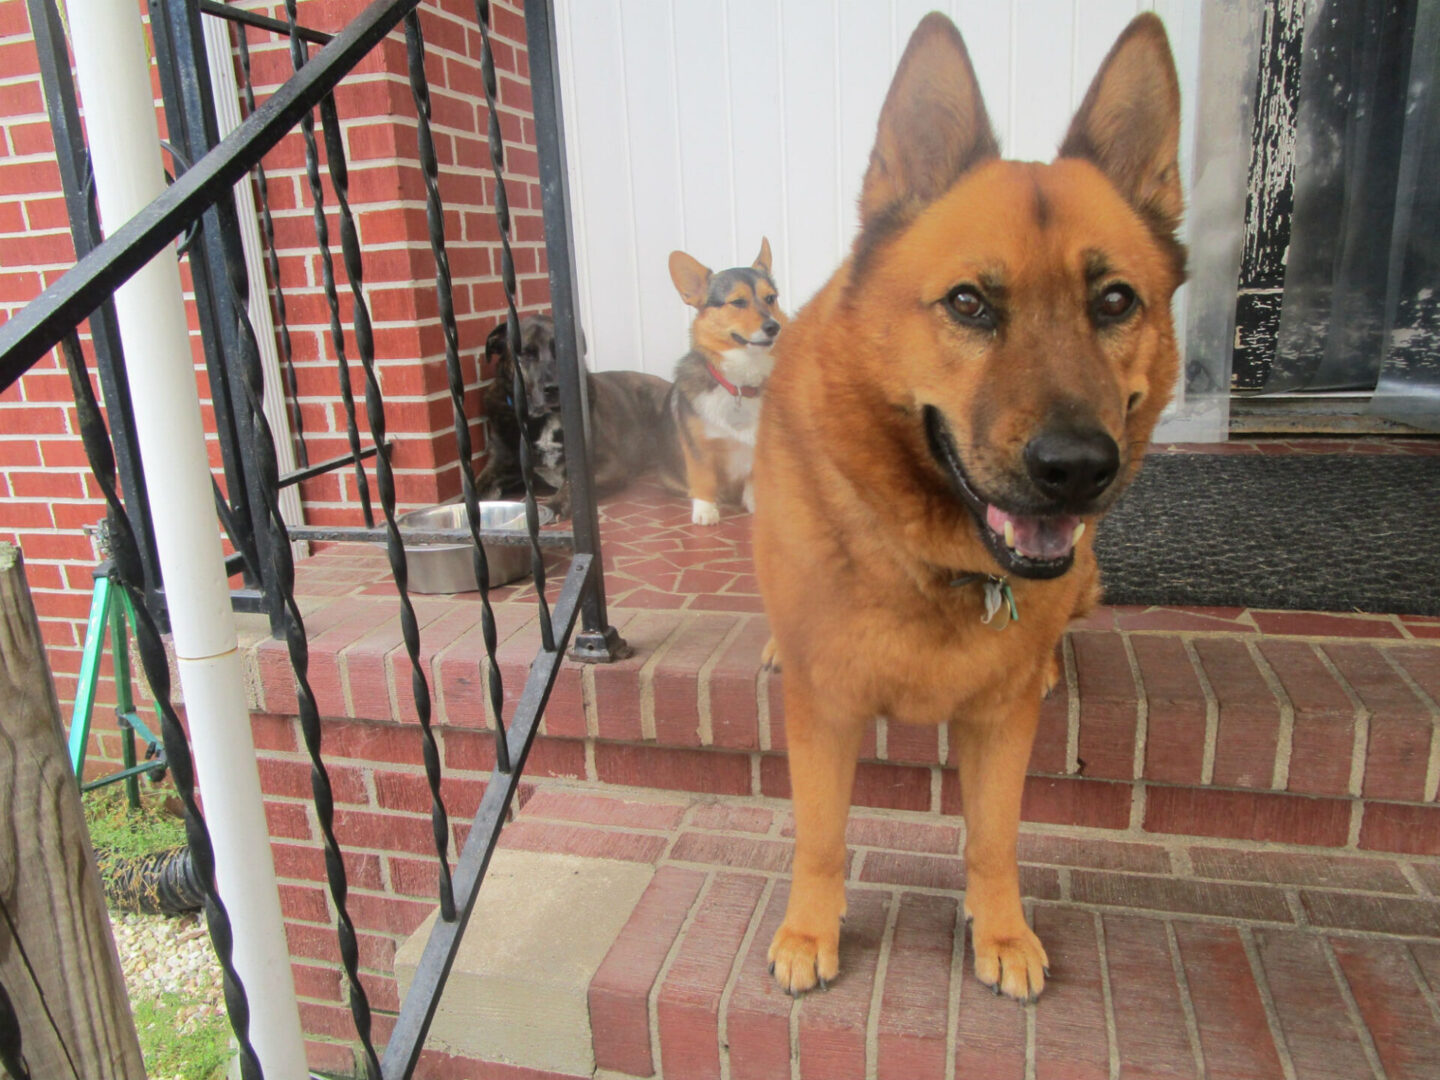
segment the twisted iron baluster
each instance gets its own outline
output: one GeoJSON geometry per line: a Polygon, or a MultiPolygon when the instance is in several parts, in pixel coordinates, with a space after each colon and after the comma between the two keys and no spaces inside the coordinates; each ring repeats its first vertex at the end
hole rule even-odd
{"type": "Polygon", "coordinates": [[[379,1062],[371,1040],[371,1014],[367,996],[358,978],[358,947],[347,907],[348,885],[341,851],[333,830],[333,798],[327,769],[321,754],[322,731],[318,711],[308,681],[308,641],[294,592],[295,569],[289,538],[279,503],[278,465],[271,428],[264,410],[264,375],[255,333],[248,314],[249,282],[247,265],[239,246],[239,226],[233,201],[223,197],[217,204],[231,313],[234,318],[240,355],[236,357],[254,430],[253,462],[258,469],[270,536],[271,574],[283,606],[287,646],[296,681],[298,709],[310,761],[312,790],[322,833],[328,883],[337,910],[337,936],[349,986],[349,1003],[358,1038],[364,1051],[370,1080],[380,1080],[379,1062]]]}
{"type": "Polygon", "coordinates": [[[497,769],[509,773],[511,766],[503,716],[504,690],[496,656],[497,630],[489,593],[488,560],[479,534],[480,517],[473,465],[473,452],[464,404],[464,381],[461,368],[458,329],[454,313],[452,281],[444,233],[443,208],[438,179],[438,163],[431,130],[431,102],[424,68],[425,48],[422,30],[417,15],[412,11],[405,20],[409,78],[418,118],[418,155],[426,188],[427,223],[436,270],[438,304],[445,342],[446,366],[466,515],[471,534],[473,570],[480,593],[482,634],[486,650],[486,682],[495,719],[497,769]]]}
{"type": "MultiPolygon", "coordinates": [[[[291,334],[288,328],[286,304],[275,241],[273,220],[268,200],[268,184],[263,163],[257,160],[255,167],[267,266],[272,285],[293,435],[298,462],[302,468],[309,466],[308,452],[304,437],[303,415],[300,407],[298,387],[293,361],[291,334]]],[[[236,24],[235,34],[238,44],[246,113],[253,114],[255,107],[250,56],[245,24],[236,24]]]]}
{"type": "MultiPolygon", "coordinates": [[[[308,111],[301,117],[300,126],[305,145],[306,169],[312,202],[317,245],[321,255],[322,280],[329,312],[331,337],[336,356],[340,392],[346,419],[347,437],[354,460],[354,469],[365,527],[374,527],[368,479],[360,456],[361,449],[338,298],[333,269],[315,136],[313,114],[308,111]]],[[[293,70],[298,72],[308,59],[308,47],[297,33],[297,0],[286,0],[285,6],[290,32],[289,44],[293,70]]],[[[372,432],[372,437],[378,445],[381,436],[372,432]]]]}
{"type": "Polygon", "coordinates": [[[383,398],[377,375],[369,312],[363,289],[363,266],[359,240],[348,198],[348,168],[333,96],[326,96],[319,105],[329,171],[339,211],[341,243],[344,263],[353,299],[353,333],[365,380],[365,405],[371,433],[378,449],[375,472],[387,534],[386,546],[400,604],[400,617],[403,639],[410,662],[412,692],[422,734],[422,753],[431,799],[432,832],[439,866],[439,899],[442,918],[450,922],[455,916],[453,888],[448,860],[449,838],[448,817],[440,791],[441,775],[440,755],[431,725],[432,711],[430,691],[421,656],[419,629],[408,590],[408,562],[396,518],[396,494],[390,458],[391,448],[386,442],[386,421],[383,398]]]}
{"type": "MultiPolygon", "coordinates": [[[[490,7],[488,0],[476,0],[476,17],[482,40],[481,59],[482,78],[488,114],[488,146],[495,186],[495,213],[501,244],[501,278],[507,306],[507,342],[512,358],[520,355],[521,343],[516,305],[516,278],[510,242],[511,222],[504,176],[504,150],[497,108],[497,82],[489,33],[490,7]]],[[[542,644],[546,651],[554,652],[555,646],[549,607],[545,594],[546,584],[543,556],[538,541],[539,520],[534,491],[529,440],[521,437],[518,450],[525,493],[527,528],[530,541],[532,569],[537,597],[542,644]]],[[[521,433],[529,430],[524,381],[520,364],[514,363],[512,395],[515,414],[521,433]]]]}
{"type": "Polygon", "coordinates": [[[209,834],[195,796],[194,768],[185,732],[172,705],[169,660],[159,631],[145,603],[145,571],[133,530],[117,491],[115,463],[108,431],[84,361],[76,331],[72,328],[62,341],[62,351],[72,387],[82,441],[96,481],[106,501],[111,550],[118,580],[134,607],[137,650],[160,715],[161,734],[167,759],[182,805],[185,830],[193,864],[202,889],[209,932],[222,972],[222,983],[227,1012],[239,1046],[242,1077],[246,1080],[263,1080],[262,1068],[248,1036],[250,1017],[246,991],[233,964],[233,939],[228,914],[216,890],[214,854],[209,834]]]}

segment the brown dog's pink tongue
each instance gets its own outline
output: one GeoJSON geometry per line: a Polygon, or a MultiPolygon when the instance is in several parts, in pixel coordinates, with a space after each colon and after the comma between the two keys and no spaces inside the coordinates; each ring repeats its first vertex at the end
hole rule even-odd
{"type": "Polygon", "coordinates": [[[1011,514],[989,504],[986,514],[987,525],[1011,548],[1019,554],[1032,559],[1052,560],[1061,558],[1070,552],[1076,540],[1075,532],[1082,522],[1078,516],[1060,515],[1043,517],[1011,514]]]}

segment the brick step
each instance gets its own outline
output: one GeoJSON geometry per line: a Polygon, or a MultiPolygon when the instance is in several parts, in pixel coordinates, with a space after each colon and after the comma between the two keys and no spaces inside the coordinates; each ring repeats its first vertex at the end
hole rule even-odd
{"type": "MultiPolygon", "coordinates": [[[[1061,644],[1066,678],[1045,701],[1026,794],[1025,817],[1036,822],[1329,846],[1440,853],[1440,640],[1413,637],[1428,626],[1375,617],[1214,610],[1104,608],[1072,630],[1061,644]]],[[[788,796],[782,694],[783,674],[762,670],[759,657],[769,633],[763,614],[613,609],[613,620],[636,651],[631,658],[606,666],[562,666],[531,765],[533,774],[714,795],[788,796]]],[[[347,738],[345,719],[376,722],[352,737],[368,743],[416,716],[393,596],[355,595],[337,600],[308,615],[311,683],[327,724],[327,746],[347,738]]],[[[423,666],[433,690],[449,768],[488,769],[488,707],[477,602],[461,597],[417,598],[423,666]]],[[[908,727],[879,720],[867,736],[855,787],[858,806],[958,814],[959,792],[943,728],[908,727]]],[[[513,700],[539,642],[532,606],[514,598],[497,606],[502,683],[513,700]]],[[[249,650],[254,708],[274,714],[293,713],[295,692],[284,645],[266,637],[249,650]]],[[[418,763],[413,733],[395,733],[394,763],[418,763]]]]}
{"type": "MultiPolygon", "coordinates": [[[[503,1060],[531,1077],[808,1078],[902,1078],[1064,1076],[1429,1076],[1440,1068],[1440,858],[1317,853],[1298,848],[1037,826],[1024,829],[1020,850],[1026,908],[1051,957],[1051,978],[1038,1005],[1020,1005],[993,995],[975,980],[963,919],[963,824],[913,813],[859,811],[852,819],[841,976],[827,991],[791,1000],[766,973],[766,951],[787,900],[791,821],[786,803],[762,798],[712,799],[650,793],[624,799],[603,786],[544,782],[535,785],[501,841],[496,892],[482,898],[430,1045],[434,1076],[474,1075],[475,1060],[503,1060]],[[515,930],[514,890],[530,882],[532,906],[570,911],[531,939],[515,930]],[[491,918],[511,921],[502,938],[481,931],[491,918]]],[[[401,947],[395,966],[405,984],[428,925],[401,947]]]]}

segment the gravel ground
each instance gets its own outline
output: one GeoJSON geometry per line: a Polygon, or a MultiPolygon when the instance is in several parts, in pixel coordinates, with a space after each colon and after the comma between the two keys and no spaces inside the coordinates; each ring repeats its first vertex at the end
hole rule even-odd
{"type": "MultiPolygon", "coordinates": [[[[196,914],[175,917],[126,913],[111,911],[113,932],[130,998],[155,997],[166,992],[174,992],[193,1004],[183,1006],[179,1013],[182,1032],[193,1030],[196,1023],[207,1017],[225,1015],[220,970],[202,917],[196,914]]],[[[152,1076],[150,1080],[188,1080],[192,1078],[152,1076]]]]}

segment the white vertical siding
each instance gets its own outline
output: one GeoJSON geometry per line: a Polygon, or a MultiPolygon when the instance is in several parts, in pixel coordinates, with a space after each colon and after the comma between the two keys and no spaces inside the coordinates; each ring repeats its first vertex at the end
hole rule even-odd
{"type": "Polygon", "coordinates": [[[783,303],[793,312],[826,280],[853,240],[859,189],[883,96],[912,28],[928,10],[945,9],[964,33],[993,124],[1008,157],[1045,160],[1052,157],[1071,115],[1117,34],[1138,11],[1153,7],[1167,20],[1186,106],[1181,163],[1186,175],[1199,44],[1200,0],[874,0],[866,3],[808,0],[557,0],[557,14],[583,325],[588,335],[590,364],[596,370],[634,368],[667,375],[687,346],[688,312],[668,279],[667,254],[679,247],[713,268],[750,264],[764,235],[770,239],[783,303]]]}

